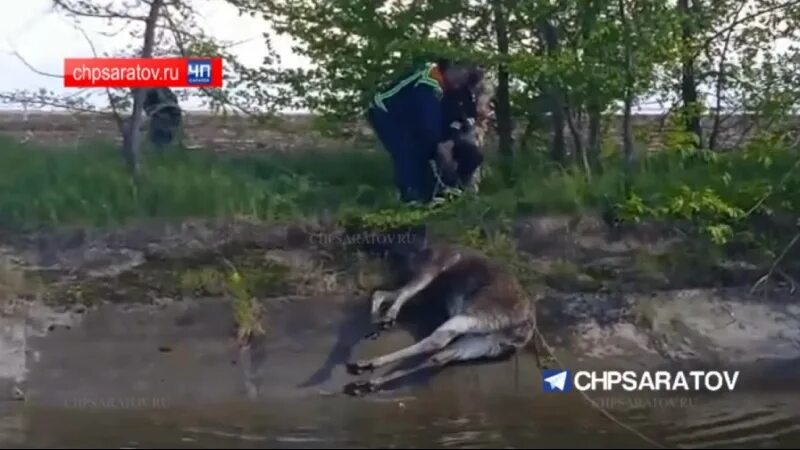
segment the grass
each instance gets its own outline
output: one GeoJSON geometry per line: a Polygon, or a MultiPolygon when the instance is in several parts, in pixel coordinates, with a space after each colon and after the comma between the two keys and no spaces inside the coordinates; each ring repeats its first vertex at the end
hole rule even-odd
{"type": "Polygon", "coordinates": [[[264,334],[265,330],[262,325],[263,315],[263,309],[251,292],[247,287],[245,282],[238,272],[232,272],[228,279],[226,284],[232,298],[232,304],[233,316],[236,327],[237,339],[243,344],[248,342],[253,338],[264,334]]]}
{"type": "Polygon", "coordinates": [[[227,277],[223,271],[215,267],[200,267],[202,268],[188,269],[183,271],[179,276],[178,284],[181,290],[189,295],[205,295],[210,296],[221,295],[225,293],[225,285],[227,277]]]}
{"type": "Polygon", "coordinates": [[[364,149],[332,150],[233,156],[176,150],[163,155],[145,154],[143,181],[137,186],[132,183],[114,144],[95,143],[79,149],[47,149],[0,139],[0,225],[16,228],[71,224],[112,225],[145,218],[217,217],[246,216],[268,220],[323,216],[337,216],[381,226],[427,221],[464,230],[489,224],[506,224],[516,216],[539,213],[570,212],[616,206],[624,218],[634,220],[655,216],[698,221],[700,226],[712,227],[733,222],[769,193],[760,210],[800,211],[800,172],[784,176],[798,160],[798,155],[768,141],[758,141],[740,151],[717,155],[681,150],[666,150],[654,156],[640,157],[630,180],[633,196],[623,196],[621,161],[612,156],[603,162],[604,171],[594,173],[590,183],[582,173],[553,164],[540,152],[516,155],[511,184],[503,182],[496,169],[484,180],[480,196],[466,196],[435,210],[403,207],[396,199],[390,160],[384,152],[364,149]]]}
{"type": "MultiPolygon", "coordinates": [[[[356,214],[390,210],[402,215],[408,213],[397,201],[389,159],[384,152],[359,150],[298,152],[294,153],[228,157],[204,153],[179,151],[164,155],[148,154],[144,163],[146,170],[141,184],[137,188],[128,176],[117,150],[113,145],[98,143],[78,149],[42,149],[33,144],[22,144],[0,139],[0,224],[16,228],[63,224],[112,225],[139,218],[219,217],[241,215],[271,220],[323,215],[356,214]]],[[[520,164],[518,185],[508,189],[494,173],[484,184],[484,196],[463,203],[457,217],[491,218],[493,212],[506,213],[578,209],[595,204],[600,197],[593,193],[610,191],[610,186],[599,191],[571,173],[550,171],[531,158],[520,164]]]]}
{"type": "MultiPolygon", "coordinates": [[[[443,233],[509,263],[525,285],[537,285],[547,281],[531,267],[510,236],[510,224],[521,215],[605,209],[615,209],[621,219],[633,222],[654,217],[689,222],[719,240],[734,235],[754,236],[761,231],[747,223],[747,214],[756,204],[758,213],[781,211],[796,215],[800,208],[799,154],[770,142],[758,142],[732,153],[713,155],[695,151],[667,150],[651,156],[640,155],[629,179],[631,195],[624,195],[622,162],[613,156],[603,159],[603,171],[594,172],[590,182],[583,173],[551,163],[541,151],[516,155],[510,184],[501,178],[496,169],[482,182],[480,195],[467,194],[437,208],[408,207],[397,202],[389,158],[384,152],[365,149],[329,150],[243,156],[229,156],[175,149],[163,155],[145,154],[143,180],[137,185],[130,180],[117,149],[112,144],[96,143],[77,149],[52,149],[0,139],[0,227],[25,230],[42,226],[80,225],[110,226],[147,218],[224,217],[245,216],[269,220],[286,220],[325,216],[339,218],[344,224],[389,229],[426,222],[434,233],[443,233]]],[[[279,292],[287,282],[287,268],[266,266],[261,262],[232,268],[200,268],[182,271],[174,283],[181,292],[192,295],[225,295],[230,298],[238,339],[244,343],[264,332],[264,313],[255,293],[279,292]]],[[[664,262],[641,259],[633,263],[646,273],[677,267],[700,267],[697,255],[688,255],[685,260],[664,262]]],[[[0,296],[19,289],[19,275],[5,270],[0,260],[0,296]]],[[[566,265],[550,270],[560,279],[582,284],[576,267],[566,265]]],[[[772,237],[775,249],[784,247],[786,239],[772,237]]],[[[697,246],[699,255],[711,255],[704,248],[697,246]]],[[[127,295],[114,285],[115,295],[127,295]]],[[[497,167],[490,158],[488,167],[497,167]]]]}
{"type": "Polygon", "coordinates": [[[0,255],[0,308],[2,308],[4,302],[7,300],[23,294],[35,292],[36,288],[36,284],[32,280],[28,280],[23,270],[18,267],[6,256],[0,255]]]}
{"type": "Polygon", "coordinates": [[[146,170],[138,188],[129,178],[117,150],[112,145],[100,143],[77,149],[44,149],[0,139],[0,225],[16,228],[63,224],[112,225],[140,218],[217,217],[244,215],[270,220],[331,213],[346,205],[358,210],[367,210],[391,203],[393,191],[389,167],[382,154],[352,151],[332,153],[310,152],[299,155],[277,155],[229,158],[204,153],[178,151],[163,155],[147,155],[144,162],[146,170]]]}

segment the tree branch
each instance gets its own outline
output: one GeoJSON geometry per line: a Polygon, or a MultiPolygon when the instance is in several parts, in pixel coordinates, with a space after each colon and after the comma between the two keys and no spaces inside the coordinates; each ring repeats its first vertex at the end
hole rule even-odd
{"type": "Polygon", "coordinates": [[[727,26],[719,30],[705,40],[691,58],[696,57],[709,45],[716,39],[722,36],[736,27],[760,16],[783,9],[795,6],[800,6],[800,0],[794,0],[763,9],[745,16],[740,19],[736,20],[727,26]]]}
{"type": "MultiPolygon", "coordinates": [[[[754,294],[759,287],[767,282],[774,272],[778,271],[782,273],[778,268],[778,266],[780,263],[788,253],[800,239],[800,233],[797,233],[793,238],[787,246],[782,252],[775,260],[767,273],[756,282],[751,289],[750,294],[754,294]]],[[[792,291],[793,293],[795,288],[793,280],[789,276],[784,275],[792,284],[792,291]]]]}
{"type": "MultiPolygon", "coordinates": [[[[182,56],[187,56],[188,54],[184,41],[184,37],[190,37],[192,35],[177,27],[168,9],[165,8],[163,16],[169,25],[169,28],[172,32],[176,42],[176,44],[182,56]]],[[[201,91],[210,98],[218,100],[225,104],[232,106],[246,115],[251,116],[255,116],[257,115],[243,106],[223,99],[213,91],[207,88],[201,88],[201,91]]]]}
{"type": "Polygon", "coordinates": [[[760,199],[747,211],[743,217],[744,218],[748,217],[756,211],[770,196],[777,189],[783,188],[784,186],[789,180],[794,171],[800,167],[800,159],[798,159],[792,167],[784,174],[775,188],[770,188],[768,192],[760,199]]]}
{"type": "MultiPolygon", "coordinates": [[[[132,175],[137,182],[139,178],[139,166],[140,130],[142,122],[142,113],[146,90],[142,88],[137,88],[133,90],[133,103],[132,114],[127,124],[123,128],[123,153],[126,159],[132,175]]],[[[151,4],[147,19],[145,23],[144,41],[141,53],[142,58],[152,58],[155,42],[156,27],[163,4],[163,0],[154,0],[151,4]]]]}
{"type": "Polygon", "coordinates": [[[679,108],[681,103],[680,99],[677,99],[672,102],[670,106],[664,114],[660,117],[659,122],[659,133],[663,131],[667,121],[670,116],[679,108]]]}
{"type": "Polygon", "coordinates": [[[148,17],[144,16],[133,15],[112,10],[110,5],[105,5],[103,12],[98,6],[97,11],[85,10],[80,10],[69,4],[64,0],[53,0],[55,6],[63,9],[73,15],[83,17],[113,19],[125,19],[132,20],[147,21],[148,17]]]}
{"type": "Polygon", "coordinates": [[[35,73],[39,75],[55,78],[63,79],[64,77],[63,75],[55,74],[43,71],[38,69],[31,64],[16,50],[12,50],[11,54],[21,61],[28,69],[35,73]]]}
{"type": "Polygon", "coordinates": [[[43,97],[37,97],[8,93],[0,93],[0,100],[1,100],[7,103],[30,104],[41,106],[49,106],[77,112],[96,113],[103,114],[103,113],[89,106],[82,106],[64,101],[60,101],[56,99],[50,99],[43,97]]]}
{"type": "MultiPolygon", "coordinates": [[[[106,92],[109,103],[120,133],[124,132],[124,121],[119,112],[117,108],[116,102],[113,97],[110,88],[105,88],[106,92]]],[[[87,42],[91,49],[94,56],[98,58],[98,53],[95,46],[93,42],[89,36],[83,28],[75,21],[73,25],[83,36],[87,42]]]]}
{"type": "MultiPolygon", "coordinates": [[[[725,70],[725,66],[727,59],[727,55],[732,35],[734,31],[732,27],[727,33],[722,51],[720,57],[718,68],[718,72],[716,88],[716,107],[712,129],[709,139],[709,150],[715,150],[720,130],[721,122],[721,117],[722,93],[726,75],[725,70]]],[[[746,0],[740,0],[740,4],[733,18],[737,18],[744,8],[748,1],[746,0]]]]}

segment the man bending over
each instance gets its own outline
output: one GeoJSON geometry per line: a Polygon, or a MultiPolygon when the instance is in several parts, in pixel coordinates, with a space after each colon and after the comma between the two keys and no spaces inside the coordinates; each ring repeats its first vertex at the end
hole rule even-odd
{"type": "Polygon", "coordinates": [[[445,171],[452,173],[456,171],[456,164],[452,154],[454,143],[446,134],[442,125],[445,121],[442,100],[445,92],[458,91],[466,85],[475,69],[467,63],[441,60],[437,63],[419,68],[395,81],[386,89],[376,94],[370,103],[368,119],[378,138],[389,153],[393,162],[395,182],[403,202],[431,202],[434,193],[435,177],[429,160],[436,159],[445,171]]]}

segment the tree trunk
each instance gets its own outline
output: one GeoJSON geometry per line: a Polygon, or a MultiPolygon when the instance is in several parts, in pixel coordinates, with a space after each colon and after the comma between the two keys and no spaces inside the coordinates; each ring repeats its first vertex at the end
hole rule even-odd
{"type": "MultiPolygon", "coordinates": [[[[553,137],[551,145],[551,157],[555,162],[564,163],[566,160],[566,148],[564,131],[566,119],[565,118],[564,97],[562,92],[555,84],[545,87],[547,101],[551,113],[553,137]]],[[[547,55],[553,55],[558,51],[559,43],[557,31],[547,18],[544,18],[539,25],[540,30],[545,46],[547,55]]]]}
{"type": "MultiPolygon", "coordinates": [[[[695,144],[697,148],[703,148],[703,136],[698,99],[697,84],[695,73],[695,58],[691,49],[691,45],[694,38],[694,29],[691,16],[693,11],[690,7],[690,0],[678,0],[678,6],[681,17],[682,40],[684,55],[682,62],[681,81],[681,96],[684,107],[685,128],[687,132],[694,134],[696,138],[695,144]]],[[[693,0],[692,7],[696,7],[695,0],[693,0]]]]}
{"type": "Polygon", "coordinates": [[[522,134],[518,147],[519,151],[526,152],[528,151],[531,139],[536,134],[546,131],[546,121],[543,114],[550,111],[545,97],[540,96],[531,100],[532,105],[527,114],[527,123],[525,129],[522,134]]]}
{"type": "Polygon", "coordinates": [[[618,0],[619,12],[623,28],[625,64],[625,89],[623,119],[623,142],[625,182],[625,186],[626,192],[629,191],[634,159],[634,149],[632,132],[631,113],[633,98],[633,84],[634,80],[633,69],[631,35],[625,5],[625,0],[618,0]]]}
{"type": "Polygon", "coordinates": [[[589,125],[588,148],[588,159],[591,167],[598,168],[600,161],[600,150],[601,114],[600,109],[590,105],[589,114],[589,125]]]}
{"type": "Polygon", "coordinates": [[[584,138],[582,130],[583,126],[583,122],[580,116],[578,118],[581,125],[576,124],[571,111],[567,111],[567,122],[571,133],[573,137],[575,165],[583,169],[589,181],[591,181],[591,170],[584,145],[583,144],[584,138]]]}
{"type": "MultiPolygon", "coordinates": [[[[731,28],[726,35],[724,45],[720,57],[716,82],[716,104],[712,129],[709,138],[709,144],[708,146],[710,150],[715,150],[718,143],[718,138],[721,130],[722,118],[722,98],[724,89],[724,85],[726,81],[726,68],[727,56],[734,28],[731,28]]],[[[741,0],[739,7],[736,11],[734,19],[737,20],[748,0],[741,0]]]]}
{"type": "Polygon", "coordinates": [[[519,151],[526,153],[529,142],[535,131],[538,127],[538,115],[535,115],[535,113],[529,113],[528,121],[520,139],[519,144],[519,151]]]}
{"type": "MultiPolygon", "coordinates": [[[[132,176],[137,180],[140,173],[140,161],[141,133],[143,114],[143,104],[146,91],[143,89],[133,89],[133,107],[132,114],[124,128],[123,135],[123,145],[122,152],[132,176]]],[[[153,0],[151,4],[148,16],[145,22],[144,44],[141,55],[144,59],[152,57],[155,40],[156,27],[161,7],[163,6],[164,0],[153,0]]]]}
{"type": "MultiPolygon", "coordinates": [[[[497,129],[499,142],[499,151],[506,161],[506,163],[510,163],[513,155],[513,140],[512,133],[513,127],[511,115],[510,100],[510,78],[507,66],[504,60],[498,67],[498,88],[496,96],[497,103],[496,108],[497,129]]],[[[509,48],[508,23],[508,13],[503,0],[494,0],[493,5],[495,28],[497,39],[498,51],[502,58],[508,57],[509,48]]]]}
{"type": "Polygon", "coordinates": [[[568,127],[572,136],[574,153],[573,151],[574,163],[580,167],[584,152],[582,128],[582,122],[579,111],[577,112],[578,116],[576,122],[572,106],[568,106],[566,114],[568,127]]]}
{"type": "MultiPolygon", "coordinates": [[[[591,171],[599,165],[600,125],[602,107],[599,105],[601,101],[591,95],[586,100],[586,110],[588,117],[588,135],[586,139],[586,144],[582,152],[582,163],[590,180],[591,178],[591,171]]],[[[599,10],[604,6],[599,2],[588,2],[581,15],[581,38],[578,49],[583,46],[585,42],[589,41],[593,32],[596,28],[599,15],[599,10]]]]}
{"type": "Polygon", "coordinates": [[[552,102],[553,106],[552,111],[553,137],[551,155],[553,160],[560,163],[564,163],[566,159],[566,147],[564,131],[565,125],[565,117],[563,107],[561,107],[561,102],[555,97],[559,94],[554,94],[552,102]]]}
{"type": "Polygon", "coordinates": [[[624,102],[623,121],[623,148],[625,160],[625,167],[626,173],[631,173],[634,157],[634,150],[632,132],[631,113],[632,99],[630,95],[626,94],[624,102]]]}

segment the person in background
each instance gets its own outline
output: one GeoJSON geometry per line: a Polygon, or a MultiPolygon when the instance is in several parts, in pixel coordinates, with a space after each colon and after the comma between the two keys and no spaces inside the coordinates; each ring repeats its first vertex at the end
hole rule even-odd
{"type": "Polygon", "coordinates": [[[147,91],[143,105],[145,112],[149,118],[149,139],[156,149],[160,151],[171,144],[174,140],[179,131],[182,120],[182,111],[178,103],[177,96],[168,88],[154,88],[147,91]]]}
{"type": "Polygon", "coordinates": [[[457,171],[453,173],[441,171],[441,181],[446,189],[455,189],[459,190],[471,186],[476,172],[484,160],[476,134],[476,127],[479,114],[476,95],[476,91],[484,78],[484,73],[482,69],[476,68],[470,71],[466,84],[460,89],[445,93],[443,100],[443,132],[447,139],[454,141],[453,157],[457,164],[457,171]]]}
{"type": "Polygon", "coordinates": [[[443,99],[443,111],[445,119],[445,128],[458,130],[474,122],[478,115],[477,106],[477,102],[475,98],[475,91],[477,87],[482,80],[484,75],[482,69],[475,68],[469,72],[466,83],[459,89],[448,92],[443,99]]]}
{"type": "Polygon", "coordinates": [[[374,95],[367,112],[367,118],[378,138],[391,157],[394,169],[394,178],[402,200],[406,202],[429,203],[433,198],[436,180],[430,161],[435,159],[441,168],[450,173],[456,172],[457,166],[453,156],[454,141],[447,136],[442,125],[445,121],[442,100],[446,93],[459,91],[466,86],[475,68],[468,62],[441,60],[436,63],[419,68],[393,81],[390,86],[374,95]]]}

